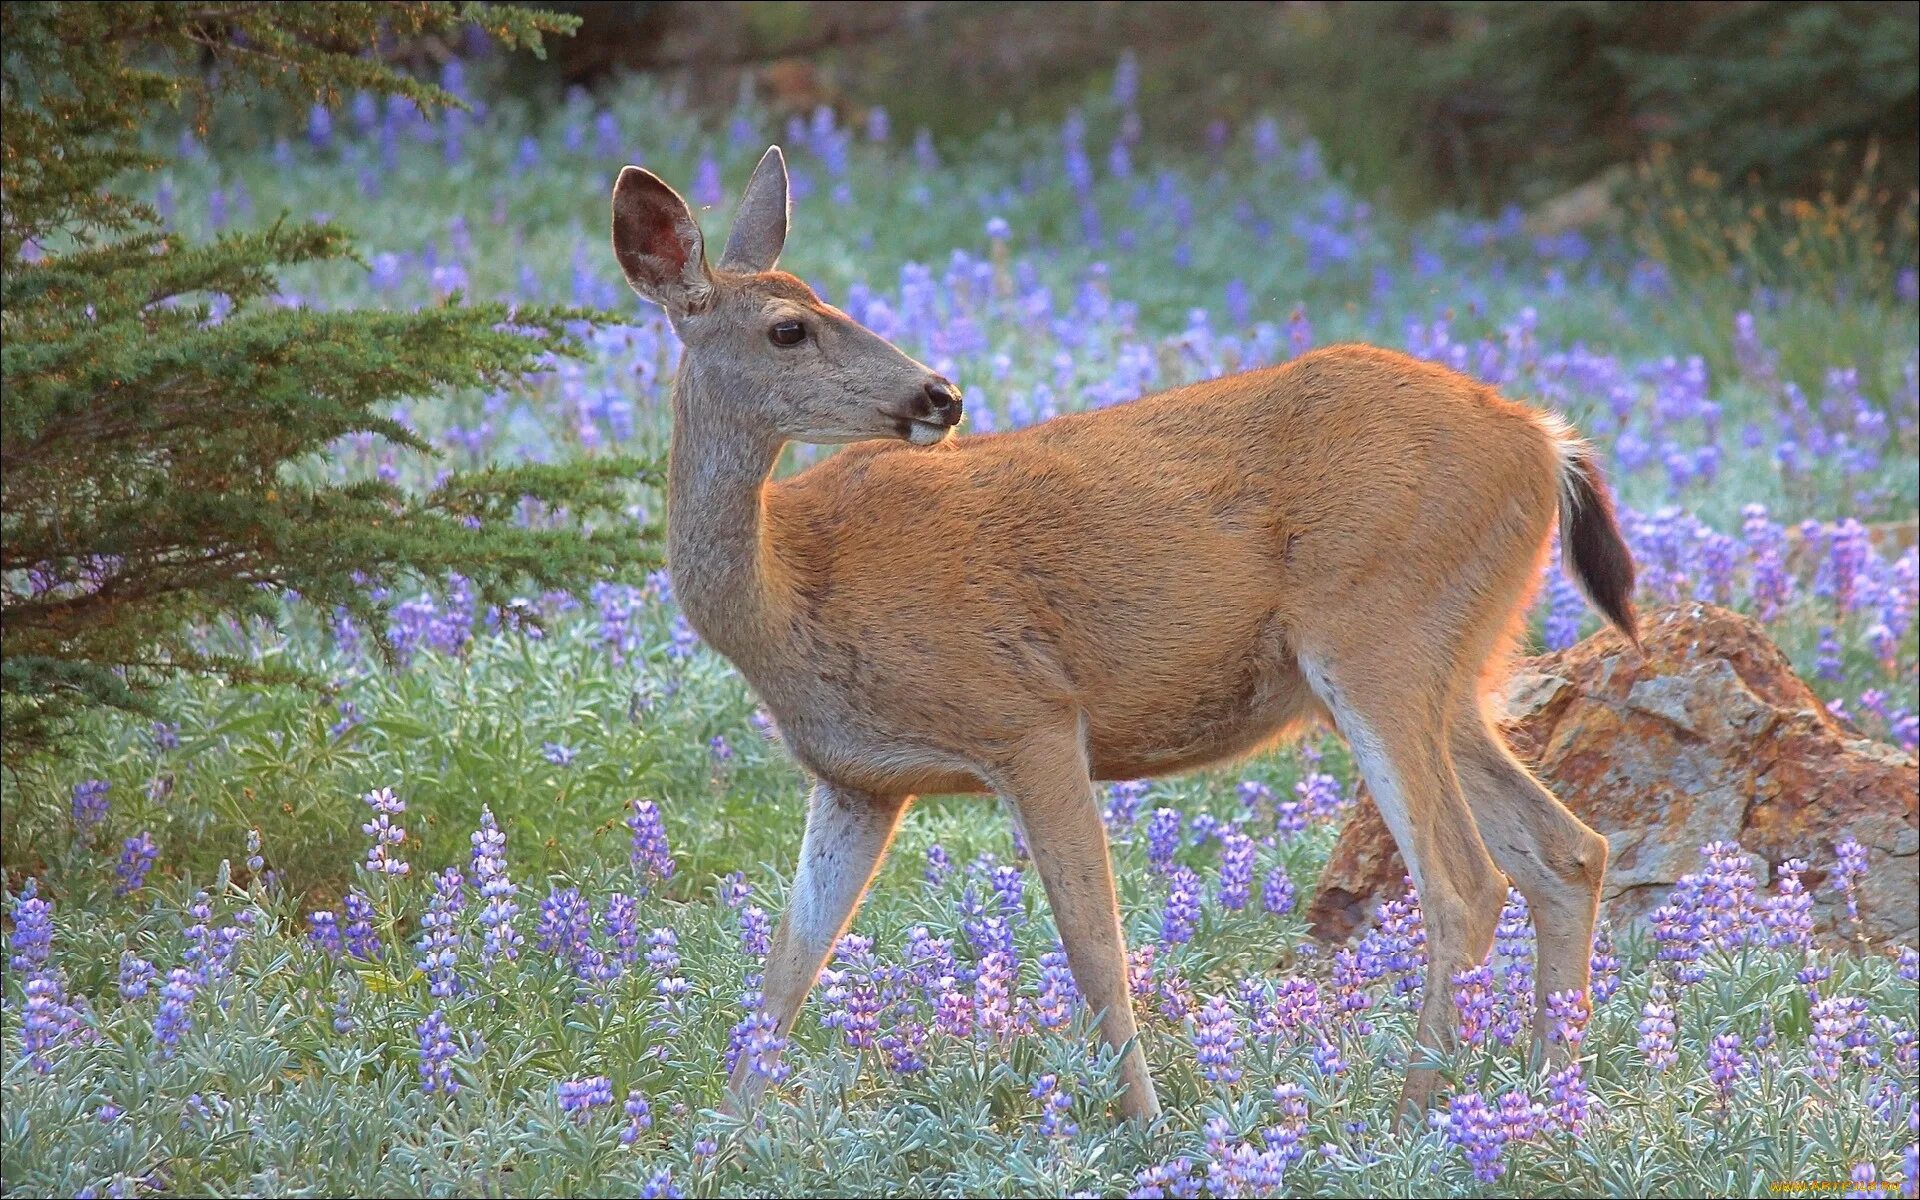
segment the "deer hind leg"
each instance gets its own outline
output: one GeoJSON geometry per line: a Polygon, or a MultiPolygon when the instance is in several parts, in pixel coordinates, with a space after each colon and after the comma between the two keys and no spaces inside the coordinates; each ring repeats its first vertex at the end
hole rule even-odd
{"type": "Polygon", "coordinates": [[[1372,656],[1362,651],[1330,662],[1305,653],[1300,660],[1309,682],[1342,733],[1413,878],[1425,920],[1428,962],[1412,1060],[1408,1069],[1396,1123],[1404,1131],[1421,1121],[1440,1080],[1435,1060],[1456,1048],[1458,1020],[1452,977],[1486,959],[1507,887],[1482,841],[1455,774],[1446,727],[1448,685],[1438,671],[1432,684],[1422,684],[1417,663],[1378,646],[1372,656]]]}
{"type": "Polygon", "coordinates": [[[1098,1019],[1103,1041],[1120,1054],[1121,1109],[1128,1118],[1148,1121],[1161,1111],[1144,1056],[1130,1002],[1126,953],[1108,847],[1082,740],[1077,734],[1037,743],[1003,775],[1003,792],[1020,817],[1031,854],[1039,872],[1076,987],[1098,1019]]]}
{"type": "MultiPolygon", "coordinates": [[[[873,795],[819,781],[812,791],[801,853],[787,907],[772,940],[762,979],[763,1011],[772,1016],[782,1037],[788,1032],[834,946],[849,923],[892,838],[911,797],[873,795]]],[[[751,1110],[765,1087],[765,1077],[754,1072],[746,1055],[741,1055],[729,1082],[726,1110],[740,1115],[751,1110]]]]}
{"type": "Polygon", "coordinates": [[[1571,991],[1588,996],[1592,941],[1608,854],[1607,840],[1576,817],[1518,761],[1477,702],[1456,717],[1452,730],[1452,753],[1477,825],[1495,862],[1527,900],[1537,934],[1536,1004],[1531,1062],[1537,1069],[1552,1051],[1556,1064],[1563,1062],[1569,1047],[1550,1044],[1551,1023],[1547,1001],[1551,993],[1571,991]]]}

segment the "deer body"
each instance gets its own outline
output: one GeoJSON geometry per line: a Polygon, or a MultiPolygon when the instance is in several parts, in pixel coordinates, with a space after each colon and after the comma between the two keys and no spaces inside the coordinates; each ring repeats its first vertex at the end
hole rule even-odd
{"type": "MultiPolygon", "coordinates": [[[[852,787],[918,793],[992,790],[1001,757],[1038,726],[1082,720],[1094,779],[1124,779],[1186,771],[1253,751],[1322,707],[1298,667],[1297,652],[1325,626],[1369,619],[1399,625],[1398,614],[1353,611],[1373,575],[1427,582],[1440,593],[1489,557],[1536,567],[1556,510],[1554,444],[1535,416],[1456,374],[1394,353],[1356,346],[1317,351],[1290,365],[1235,375],[1006,433],[949,441],[930,449],[866,442],[775,484],[764,454],[741,464],[726,503],[678,481],[717,479],[691,419],[676,429],[668,519],[676,593],[696,630],[738,666],[775,717],[789,751],[815,776],[852,787]],[[715,556],[712,545],[738,538],[738,555],[715,556]]],[[[1413,616],[1433,598],[1405,585],[1392,594],[1413,616]]]]}
{"type": "MultiPolygon", "coordinates": [[[[773,714],[786,746],[816,780],[798,873],[764,973],[765,1007],[784,1033],[853,912],[913,794],[988,791],[1004,796],[1023,824],[1079,989],[1121,1057],[1125,1109],[1138,1117],[1158,1111],[1129,1006],[1123,941],[1093,781],[1175,773],[1250,753],[1309,716],[1331,721],[1347,739],[1416,882],[1427,919],[1430,973],[1416,1038],[1431,1051],[1451,1046],[1455,1017],[1448,977],[1484,959],[1509,878],[1528,898],[1541,938],[1535,1054],[1543,1052],[1548,993],[1584,990],[1606,845],[1513,760],[1482,705],[1536,583],[1558,515],[1574,572],[1611,618],[1631,633],[1631,568],[1588,450],[1562,425],[1452,371],[1387,351],[1351,345],[1007,433],[954,440],[958,391],[772,268],[786,231],[785,170],[775,149],[754,173],[718,272],[707,266],[697,227],[671,188],[631,167],[615,189],[615,251],[636,291],[665,305],[688,349],[676,387],[669,478],[669,562],[677,598],[697,632],[736,665],[773,714]],[[860,443],[791,478],[769,481],[781,447],[790,439],[860,443]]],[[[1438,1081],[1430,1063],[1409,1069],[1403,1116],[1419,1111],[1438,1081]]],[[[746,1104],[763,1084],[743,1059],[730,1093],[746,1104]]]]}

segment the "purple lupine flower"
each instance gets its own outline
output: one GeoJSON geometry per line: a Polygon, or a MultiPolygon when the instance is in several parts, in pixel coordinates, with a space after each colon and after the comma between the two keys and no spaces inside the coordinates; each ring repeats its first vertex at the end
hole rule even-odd
{"type": "Polygon", "coordinates": [[[1109,789],[1109,800],[1103,812],[1103,819],[1109,830],[1129,828],[1137,821],[1139,810],[1150,788],[1148,780],[1132,780],[1113,783],[1109,789]]]}
{"type": "Polygon", "coordinates": [[[1149,863],[1155,868],[1163,871],[1168,869],[1179,846],[1182,817],[1177,810],[1163,807],[1155,811],[1150,818],[1148,828],[1148,849],[1149,863]]]}
{"type": "Polygon", "coordinates": [[[453,1060],[457,1052],[450,1025],[443,1010],[437,1008],[415,1028],[419,1045],[419,1074],[423,1093],[451,1096],[459,1090],[459,1083],[453,1079],[453,1060]]]}
{"type": "Polygon", "coordinates": [[[738,909],[747,903],[752,894],[751,885],[747,882],[744,872],[736,870],[724,877],[720,890],[721,897],[729,909],[738,909]]]}
{"type": "Polygon", "coordinates": [[[1753,897],[1757,887],[1747,853],[1735,842],[1716,841],[1701,847],[1700,853],[1707,861],[1706,869],[1701,873],[1700,908],[1702,913],[1701,936],[1707,943],[1723,950],[1736,948],[1746,943],[1755,920],[1753,897]]]}
{"type": "Polygon", "coordinates": [[[999,912],[1005,916],[1011,924],[1024,920],[1024,877],[1017,865],[1002,865],[994,868],[990,878],[999,912]]]}
{"type": "Polygon", "coordinates": [[[1541,1131],[1546,1119],[1546,1109],[1518,1090],[1511,1090],[1501,1096],[1497,1110],[1504,1135],[1508,1144],[1534,1141],[1541,1131]]]}
{"type": "Polygon", "coordinates": [[[767,914],[757,906],[750,905],[741,912],[740,934],[742,954],[749,958],[762,959],[771,951],[771,924],[767,914]]]}
{"type": "Polygon", "coordinates": [[[434,892],[427,911],[421,917],[422,932],[419,941],[419,965],[429,984],[429,995],[441,999],[450,998],[462,991],[457,971],[460,936],[454,918],[463,906],[463,879],[457,867],[449,867],[433,877],[434,892]]]}
{"type": "Polygon", "coordinates": [[[570,766],[575,757],[575,752],[570,748],[560,743],[548,741],[542,744],[541,754],[551,764],[562,767],[570,766]]]}
{"type": "Polygon", "coordinates": [[[936,844],[929,847],[926,853],[927,864],[923,876],[927,884],[932,887],[940,887],[954,870],[947,852],[942,846],[936,844]]]}
{"type": "Polygon", "coordinates": [[[1317,982],[1302,976],[1290,976],[1280,982],[1276,989],[1274,1003],[1268,1011],[1268,1022],[1275,1032],[1287,1032],[1297,1037],[1319,1024],[1325,1014],[1317,982]]]}
{"type": "Polygon", "coordinates": [[[331,957],[338,958],[342,951],[342,937],[338,914],[330,910],[318,910],[308,913],[308,938],[319,948],[331,957]]]}
{"type": "Polygon", "coordinates": [[[1888,1194],[1888,1187],[1877,1182],[1877,1168],[1870,1162],[1861,1162],[1854,1165],[1849,1176],[1850,1188],[1844,1195],[1847,1200],[1875,1200],[1888,1194]]]}
{"type": "Polygon", "coordinates": [[[1554,1125],[1567,1132],[1578,1135],[1589,1113],[1590,1094],[1585,1083],[1582,1065],[1577,1060],[1548,1076],[1548,1086],[1553,1102],[1548,1111],[1549,1118],[1554,1125]]]}
{"type": "Polygon", "coordinates": [[[513,924],[519,910],[515,899],[518,889],[508,876],[505,837],[488,807],[483,806],[478,829],[471,836],[473,877],[483,903],[478,919],[484,931],[481,952],[482,962],[490,964],[497,959],[514,959],[525,940],[513,924]]]}
{"type": "Polygon", "coordinates": [[[1610,923],[1603,921],[1597,925],[1590,961],[1592,1001],[1596,1006],[1607,1002],[1620,986],[1619,971],[1620,963],[1615,951],[1610,923]]]}
{"type": "Polygon", "coordinates": [[[731,1073],[741,1056],[745,1056],[751,1072],[777,1085],[790,1076],[792,1068],[782,1059],[787,1040],[779,1034],[776,1019],[763,1009],[761,993],[749,990],[743,997],[747,1015],[733,1027],[727,1059],[727,1070],[731,1073]]]}
{"type": "MultiPolygon", "coordinates": [[[[1565,572],[1550,567],[1547,594],[1547,615],[1543,630],[1543,642],[1549,651],[1565,650],[1577,643],[1586,607],[1584,596],[1565,572]]],[[[1557,554],[1550,562],[1557,561],[1557,554]]]]}
{"type": "Polygon", "coordinates": [[[1316,771],[1310,773],[1296,785],[1296,793],[1305,805],[1310,815],[1317,819],[1330,819],[1340,814],[1347,805],[1347,799],[1338,780],[1329,774],[1316,771]]]}
{"type": "Polygon", "coordinates": [[[1864,573],[1875,555],[1869,533],[1859,521],[1853,518],[1845,518],[1834,529],[1827,555],[1816,571],[1814,590],[1817,595],[1832,598],[1839,613],[1846,615],[1855,611],[1864,597],[1861,583],[1872,578],[1864,573]]]}
{"type": "Polygon", "coordinates": [[[1738,1034],[1724,1033],[1714,1036],[1707,1055],[1708,1075],[1716,1090],[1722,1108],[1730,1107],[1733,1085],[1746,1068],[1746,1061],[1740,1050],[1741,1040],[1738,1034]]]}
{"type": "Polygon", "coordinates": [[[197,892],[187,911],[197,920],[184,931],[187,947],[184,957],[185,964],[194,969],[197,983],[203,986],[212,982],[217,978],[214,960],[211,899],[208,893],[202,890],[197,892]]]}
{"type": "Polygon", "coordinates": [[[1478,1182],[1487,1183],[1497,1181],[1505,1171],[1502,1155],[1507,1137],[1506,1130],[1498,1112],[1489,1107],[1477,1091],[1451,1096],[1447,1112],[1434,1114],[1433,1123],[1443,1129],[1449,1141],[1462,1150],[1478,1182]]]}
{"type": "Polygon", "coordinates": [[[604,922],[604,928],[616,951],[614,962],[620,967],[632,967],[639,959],[638,945],[639,940],[637,905],[633,897],[622,893],[613,893],[608,899],[604,922]]]}
{"type": "Polygon", "coordinates": [[[1796,973],[1796,981],[1807,990],[1809,1002],[1819,998],[1819,984],[1831,977],[1832,972],[1831,967],[1819,964],[1816,951],[1810,950],[1805,953],[1805,963],[1796,973]]]}
{"type": "Polygon", "coordinates": [[[839,966],[822,973],[822,983],[826,985],[826,1006],[829,1011],[822,1024],[842,1029],[849,1047],[865,1049],[875,1045],[882,1002],[879,989],[875,983],[871,940],[860,935],[847,934],[839,941],[837,953],[839,966]]]}
{"type": "Polygon", "coordinates": [[[971,1039],[974,1029],[974,999],[962,991],[958,979],[952,974],[939,977],[935,982],[935,1029],[948,1036],[963,1040],[971,1039]]]}
{"type": "Polygon", "coordinates": [[[1774,894],[1766,898],[1762,906],[1762,923],[1766,931],[1767,944],[1773,948],[1811,949],[1813,933],[1813,899],[1800,878],[1810,867],[1803,859],[1793,858],[1780,864],[1774,894]]]}
{"type": "Polygon", "coordinates": [[[157,752],[164,753],[177,749],[179,745],[179,724],[170,722],[156,721],[151,723],[149,731],[150,737],[157,752]]]}
{"type": "Polygon", "coordinates": [[[193,974],[184,967],[176,967],[169,972],[167,982],[161,990],[161,1002],[154,1019],[153,1028],[156,1042],[161,1048],[163,1057],[172,1057],[177,1050],[180,1037],[191,1029],[192,1022],[190,1009],[197,992],[193,974]]]}
{"type": "Polygon", "coordinates": [[[1700,963],[1703,947],[1702,928],[1707,915],[1702,907],[1699,896],[1699,876],[1687,873],[1677,881],[1667,903],[1657,907],[1651,915],[1658,961],[1674,963],[1674,978],[1682,984],[1693,984],[1704,978],[1704,969],[1700,963]]]}
{"type": "Polygon", "coordinates": [[[1812,1031],[1809,1038],[1809,1048],[1812,1060],[1811,1073],[1815,1079],[1831,1086],[1839,1081],[1844,1048],[1857,1036],[1858,1027],[1864,1024],[1862,1011],[1848,997],[1825,997],[1813,1003],[1809,1016],[1812,1031]]]}
{"type": "Polygon", "coordinates": [[[109,812],[109,802],[107,795],[111,785],[108,781],[101,779],[90,779],[76,784],[73,789],[71,802],[72,818],[77,831],[82,838],[90,837],[93,831],[107,820],[109,812]]]}
{"type": "Polygon", "coordinates": [[[1284,915],[1292,911],[1296,897],[1295,888],[1283,865],[1276,864],[1266,877],[1262,887],[1262,901],[1264,910],[1271,915],[1284,915]]]}
{"type": "Polygon", "coordinates": [[[549,896],[540,903],[536,927],[536,946],[540,950],[551,955],[577,970],[586,960],[590,936],[591,909],[576,886],[558,890],[550,885],[549,896]]]}
{"type": "Polygon", "coordinates": [[[1238,912],[1244,909],[1249,901],[1252,877],[1257,847],[1252,838],[1237,830],[1229,830],[1222,838],[1220,875],[1216,891],[1216,900],[1225,909],[1238,912]]]}
{"type": "Polygon", "coordinates": [[[1378,927],[1362,939],[1361,956],[1376,955],[1380,973],[1393,979],[1393,994],[1410,998],[1418,986],[1426,960],[1426,935],[1421,910],[1411,879],[1406,879],[1406,890],[1400,898],[1379,905],[1378,927]]]}
{"type": "Polygon", "coordinates": [[[1465,1046],[1476,1047],[1483,1044],[1494,1021],[1495,1002],[1493,972],[1485,963],[1453,974],[1454,997],[1459,1017],[1459,1035],[1465,1046]]]}
{"type": "Polygon", "coordinates": [[[1898,952],[1898,974],[1902,980],[1911,983],[1920,982],[1920,951],[1912,946],[1901,946],[1898,952]]]}
{"type": "Polygon", "coordinates": [[[372,901],[356,889],[350,889],[342,899],[347,923],[344,932],[347,954],[366,960],[376,960],[382,953],[383,945],[374,928],[375,911],[372,901]]]}
{"type": "Polygon", "coordinates": [[[62,1013],[64,998],[60,983],[51,973],[41,972],[28,979],[24,986],[25,1000],[22,1016],[22,1047],[29,1064],[37,1073],[48,1074],[52,1072],[54,1064],[50,1056],[60,1041],[63,1026],[62,1013]]]}
{"type": "Polygon", "coordinates": [[[1039,997],[1035,1007],[1035,1018],[1043,1028],[1056,1029],[1065,1026],[1070,1019],[1077,992],[1064,949],[1055,948],[1042,954],[1039,960],[1041,972],[1039,997]]]}
{"type": "Polygon", "coordinates": [[[1833,874],[1836,886],[1844,893],[1849,921],[1859,922],[1857,882],[1868,873],[1867,849],[1850,834],[1835,846],[1836,864],[1833,874]]]}
{"type": "Polygon", "coordinates": [[[1134,1190],[1128,1194],[1130,1200],[1167,1200],[1171,1198],[1190,1200],[1200,1194],[1199,1181],[1193,1176],[1191,1159],[1180,1157],[1147,1167],[1136,1173],[1134,1190]]]}
{"type": "Polygon", "coordinates": [[[8,936],[9,964],[12,971],[30,975],[46,963],[50,955],[53,930],[51,903],[39,897],[37,879],[28,878],[13,903],[14,928],[8,936]]]}
{"type": "Polygon", "coordinates": [[[1372,1023],[1359,1016],[1372,1006],[1372,999],[1366,987],[1376,976],[1362,963],[1356,951],[1350,948],[1341,948],[1334,953],[1331,980],[1336,998],[1336,1011],[1355,1016],[1355,1030],[1364,1036],[1372,1030],[1372,1023]]]}
{"type": "Polygon", "coordinates": [[[1039,1077],[1029,1091],[1029,1097],[1041,1101],[1040,1131],[1044,1137],[1070,1139],[1078,1135],[1078,1127],[1066,1117],[1072,1106],[1072,1096],[1059,1087],[1057,1076],[1050,1072],[1039,1077]]]}
{"type": "Polygon", "coordinates": [[[889,1068],[897,1074],[911,1074],[926,1070],[928,1063],[924,1053],[928,1038],[928,1032],[924,1024],[909,1013],[901,1012],[889,1025],[886,1032],[879,1037],[878,1045],[886,1053],[889,1068]]]}
{"type": "Polygon", "coordinates": [[[1329,1038],[1322,1037],[1316,1042],[1311,1055],[1316,1069],[1322,1077],[1329,1078],[1343,1074],[1346,1066],[1337,1044],[1329,1038]]]}
{"type": "Polygon", "coordinates": [[[353,1032],[356,1027],[356,1022],[352,1013],[351,997],[343,990],[333,1007],[332,1026],[335,1035],[343,1037],[353,1032]]]}
{"type": "Polygon", "coordinates": [[[1244,1042],[1238,1031],[1238,1018],[1223,995],[1213,995],[1205,1004],[1196,1018],[1193,1040],[1198,1061],[1208,1081],[1230,1085],[1239,1081],[1242,1073],[1236,1063],[1236,1057],[1244,1042]]]}
{"type": "Polygon", "coordinates": [[[1208,841],[1218,839],[1224,827],[1221,821],[1210,813],[1203,812],[1195,815],[1189,823],[1190,844],[1196,847],[1204,846],[1208,841]]]}
{"type": "Polygon", "coordinates": [[[1586,995],[1577,990],[1551,991],[1548,996],[1547,1014],[1550,1021],[1549,1041],[1569,1046],[1570,1053],[1577,1057],[1583,1041],[1590,1014],[1586,995]]]}
{"type": "Polygon", "coordinates": [[[1240,782],[1235,791],[1249,821],[1257,820],[1263,806],[1271,806],[1273,802],[1273,792],[1269,786],[1257,780],[1247,779],[1240,782]]]}
{"type": "Polygon", "coordinates": [[[156,976],[156,969],[151,962],[127,950],[121,954],[118,981],[119,992],[123,1000],[134,1000],[147,995],[156,976]]]}
{"type": "Polygon", "coordinates": [[[682,614],[676,613],[669,623],[669,637],[668,656],[675,660],[684,660],[692,657],[701,643],[697,634],[682,614]]]}
{"type": "Polygon", "coordinates": [[[366,865],[370,872],[391,875],[404,875],[410,872],[410,865],[397,857],[391,848],[399,846],[406,838],[406,829],[394,824],[392,818],[405,812],[406,804],[391,788],[379,788],[361,797],[375,813],[374,819],[362,825],[362,829],[374,842],[367,852],[366,865]]]}
{"type": "Polygon", "coordinates": [[[631,833],[630,863],[644,881],[657,879],[663,882],[671,878],[674,872],[675,864],[669,849],[663,819],[656,804],[649,800],[635,801],[633,812],[626,821],[631,833]]]}
{"type": "Polygon", "coordinates": [[[1648,1063],[1657,1072],[1663,1072],[1674,1066],[1678,1060],[1675,1045],[1676,1026],[1674,1020],[1674,1010],[1668,999],[1664,983],[1657,978],[1653,983],[1638,1026],[1640,1036],[1638,1044],[1648,1063]]]}
{"type": "Polygon", "coordinates": [[[639,1088],[631,1088],[623,1105],[623,1111],[627,1118],[627,1123],[620,1133],[621,1144],[631,1145],[638,1141],[643,1131],[652,1126],[652,1118],[649,1103],[644,1093],[639,1088]]]}
{"type": "Polygon", "coordinates": [[[1754,504],[1742,508],[1743,523],[1742,530],[1750,565],[1749,590],[1759,619],[1764,623],[1771,622],[1792,597],[1796,581],[1786,563],[1788,546],[1785,530],[1769,520],[1765,506],[1754,504]]]}
{"type": "Polygon", "coordinates": [[[1820,678],[1831,682],[1843,679],[1845,671],[1841,644],[1835,630],[1830,626],[1820,626],[1816,655],[1815,673],[1820,678]]]}
{"type": "Polygon", "coordinates": [[[1016,972],[1015,961],[1009,952],[996,949],[985,954],[978,966],[975,981],[975,1027],[991,1035],[1004,1036],[1015,1032],[1012,991],[1016,972]]]}
{"type": "Polygon", "coordinates": [[[1192,939],[1200,913],[1201,881],[1196,873],[1185,865],[1174,867],[1170,874],[1170,893],[1162,915],[1161,941],[1170,946],[1184,943],[1192,939]]]}
{"type": "Polygon", "coordinates": [[[556,1084],[556,1091],[561,1108],[572,1116],[577,1124],[586,1124],[593,1108],[609,1106],[614,1102],[611,1081],[606,1076],[594,1076],[583,1079],[561,1081],[556,1084]]]}
{"type": "Polygon", "coordinates": [[[647,940],[649,949],[646,958],[649,970],[659,977],[664,978],[674,975],[681,963],[681,957],[678,951],[678,937],[673,929],[665,927],[657,927],[650,931],[647,940]]]}

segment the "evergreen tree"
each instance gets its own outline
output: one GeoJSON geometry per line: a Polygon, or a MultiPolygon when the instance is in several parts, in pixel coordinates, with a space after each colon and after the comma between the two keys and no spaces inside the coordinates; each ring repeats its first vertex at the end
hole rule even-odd
{"type": "Polygon", "coordinates": [[[567,325],[591,314],[452,302],[418,311],[318,311],[274,305],[276,267],[353,257],[339,228],[291,220],[195,245],[170,231],[132,193],[142,173],[163,163],[140,132],[172,106],[204,129],[215,87],[331,104],[352,91],[403,96],[430,113],[461,101],[394,69],[366,48],[480,28],[501,45],[540,52],[542,35],[572,32],[576,19],[514,7],[437,3],[10,3],[1,8],[0,339],[0,691],[8,762],[49,746],[69,716],[96,704],[146,710],[153,685],[179,671],[213,671],[234,679],[291,680],[299,674],[199,649],[184,631],[193,623],[276,613],[293,593],[326,614],[341,608],[378,635],[386,626],[369,595],[403,580],[463,573],[484,602],[505,606],[520,587],[575,589],[657,563],[657,534],[625,517],[635,486],[655,480],[653,464],[614,457],[453,473],[424,493],[369,479],[330,483],[315,465],[342,436],[366,432],[429,455],[433,449],[388,415],[392,402],[458,388],[506,386],[553,354],[578,351],[567,325]],[[572,517],[563,527],[527,528],[513,519],[525,496],[572,517]]]}

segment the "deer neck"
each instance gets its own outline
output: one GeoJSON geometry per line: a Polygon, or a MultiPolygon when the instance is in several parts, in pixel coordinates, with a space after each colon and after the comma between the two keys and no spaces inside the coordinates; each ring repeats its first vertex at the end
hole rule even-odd
{"type": "Polygon", "coordinates": [[[722,405],[710,402],[709,383],[685,358],[674,391],[668,486],[668,563],[676,599],[694,627],[713,648],[734,662],[750,679],[770,668],[781,644],[777,626],[781,594],[780,574],[765,532],[765,488],[784,441],[776,435],[755,433],[727,423],[722,405]]]}

